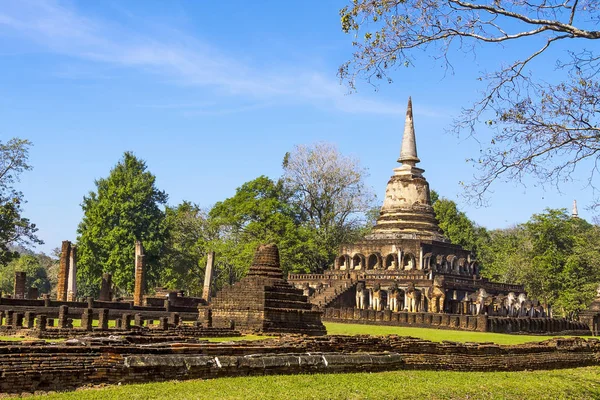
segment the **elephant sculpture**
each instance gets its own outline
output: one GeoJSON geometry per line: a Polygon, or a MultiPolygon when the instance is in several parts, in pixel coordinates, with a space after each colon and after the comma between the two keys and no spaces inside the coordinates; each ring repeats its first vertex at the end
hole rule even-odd
{"type": "Polygon", "coordinates": [[[388,295],[389,301],[388,299],[389,305],[389,309],[394,312],[397,312],[403,309],[404,298],[404,294],[402,290],[398,288],[398,285],[394,283],[388,290],[389,296],[388,295]]]}
{"type": "Polygon", "coordinates": [[[485,307],[486,303],[487,300],[490,296],[484,288],[480,288],[479,290],[470,296],[469,295],[469,300],[470,300],[474,303],[475,309],[475,315],[484,314],[485,307]]]}
{"type": "Polygon", "coordinates": [[[444,280],[443,276],[435,276],[433,281],[433,285],[427,290],[426,295],[428,300],[429,308],[428,312],[436,313],[443,312],[444,308],[445,299],[444,280]]]}
{"type": "Polygon", "coordinates": [[[518,295],[515,306],[515,316],[521,317],[526,316],[525,313],[525,304],[528,300],[526,293],[522,293],[518,295]]]}
{"type": "Polygon", "coordinates": [[[373,288],[370,292],[371,296],[371,301],[372,309],[376,311],[381,311],[383,310],[382,297],[382,293],[381,288],[379,284],[375,284],[373,288]]]}
{"type": "Polygon", "coordinates": [[[515,293],[513,292],[509,292],[505,299],[504,303],[504,307],[506,308],[508,316],[511,317],[517,316],[516,315],[515,311],[516,307],[517,297],[515,293]]]}
{"type": "Polygon", "coordinates": [[[506,296],[502,295],[497,295],[492,298],[491,302],[493,315],[506,316],[507,316],[507,312],[505,306],[505,302],[506,296]]]}
{"type": "Polygon", "coordinates": [[[417,289],[415,287],[413,283],[409,281],[406,293],[407,303],[406,307],[409,312],[420,312],[421,296],[421,292],[417,289]]]}
{"type": "Polygon", "coordinates": [[[303,295],[310,297],[311,293],[311,288],[309,284],[310,283],[304,283],[302,288],[303,290],[303,295]]]}
{"type": "Polygon", "coordinates": [[[366,296],[367,292],[362,282],[359,282],[356,287],[356,308],[361,309],[366,309],[366,296]]]}

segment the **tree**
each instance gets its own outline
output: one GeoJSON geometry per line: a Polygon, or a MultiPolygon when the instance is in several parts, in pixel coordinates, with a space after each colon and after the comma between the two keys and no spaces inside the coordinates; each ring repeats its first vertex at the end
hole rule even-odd
{"type": "Polygon", "coordinates": [[[84,216],[78,228],[78,277],[82,283],[82,292],[90,294],[98,291],[102,273],[111,273],[114,284],[123,291],[131,293],[134,285],[134,274],[135,240],[141,240],[145,250],[146,276],[148,287],[157,282],[161,269],[159,261],[163,253],[166,234],[166,229],[164,224],[165,214],[161,207],[167,200],[167,194],[155,187],[155,176],[148,171],[145,162],[129,152],[125,152],[123,157],[111,171],[108,177],[96,180],[96,190],[84,197],[82,205],[84,216]]]}
{"type": "Polygon", "coordinates": [[[505,282],[523,284],[530,297],[539,299],[542,303],[552,305],[556,313],[565,316],[572,316],[588,306],[593,298],[600,279],[600,263],[595,256],[600,249],[600,228],[578,218],[571,218],[564,209],[558,210],[547,209],[544,213],[534,214],[528,222],[509,229],[492,231],[486,245],[480,247],[483,263],[482,274],[488,278],[505,282]]]}
{"type": "Polygon", "coordinates": [[[167,207],[165,223],[167,228],[168,236],[166,240],[164,256],[161,261],[163,269],[160,279],[160,284],[171,289],[178,289],[185,290],[191,295],[201,295],[203,285],[206,257],[208,250],[208,245],[213,235],[209,227],[208,217],[207,213],[191,202],[185,201],[176,207],[167,207]]]}
{"type": "Polygon", "coordinates": [[[32,168],[28,163],[28,150],[31,145],[30,141],[14,138],[5,143],[0,142],[0,265],[5,265],[19,256],[18,252],[12,251],[9,247],[13,245],[31,245],[44,243],[36,235],[38,228],[26,218],[22,216],[22,206],[25,202],[23,194],[15,189],[14,185],[19,182],[21,173],[32,168]]]}
{"type": "Polygon", "coordinates": [[[307,227],[314,232],[316,243],[325,257],[321,259],[315,269],[321,271],[329,266],[334,259],[337,248],[341,243],[350,242],[356,239],[368,218],[367,214],[372,210],[375,197],[371,190],[364,181],[368,173],[355,158],[341,155],[334,145],[327,143],[317,143],[311,146],[297,145],[292,152],[285,155],[283,163],[283,180],[286,191],[292,195],[290,199],[300,211],[307,227]]]}
{"type": "Polygon", "coordinates": [[[26,287],[37,287],[40,293],[50,293],[50,282],[47,275],[47,271],[41,263],[38,257],[31,255],[23,255],[11,261],[6,267],[0,269],[0,290],[4,293],[12,293],[14,288],[15,272],[26,272],[26,287]]]}
{"type": "Polygon", "coordinates": [[[255,250],[260,244],[273,243],[279,245],[282,268],[287,272],[309,272],[314,253],[318,252],[307,230],[302,226],[301,213],[289,200],[290,194],[286,192],[281,181],[275,182],[264,175],[245,183],[237,189],[234,196],[216,204],[209,213],[210,222],[217,232],[217,236],[213,240],[210,245],[217,254],[217,280],[220,285],[233,283],[243,276],[252,262],[255,250]]]}
{"type": "Polygon", "coordinates": [[[593,188],[600,149],[600,130],[599,125],[600,83],[597,78],[600,67],[600,56],[583,46],[591,40],[600,39],[598,30],[600,3],[590,0],[494,0],[474,2],[463,0],[356,0],[340,11],[343,32],[356,34],[353,44],[356,50],[351,59],[340,67],[339,75],[354,90],[356,78],[366,78],[370,83],[382,79],[392,82],[388,72],[399,66],[412,66],[416,61],[415,52],[425,50],[451,70],[451,57],[460,50],[476,53],[484,46],[510,46],[514,43],[527,47],[527,51],[502,51],[508,59],[496,71],[478,78],[489,83],[481,96],[472,106],[467,106],[455,121],[454,128],[457,132],[477,133],[480,143],[489,143],[478,158],[472,160],[479,169],[479,174],[465,186],[480,202],[492,183],[498,180],[520,180],[527,175],[532,175],[542,183],[560,184],[569,179],[578,164],[589,170],[589,183],[593,188]],[[547,62],[553,58],[557,65],[556,78],[542,79],[532,71],[536,62],[547,62]],[[569,41],[569,50],[560,51],[559,43],[569,41]],[[482,131],[489,132],[492,137],[484,139],[482,131]],[[481,129],[484,122],[492,129],[481,129]]]}
{"type": "Polygon", "coordinates": [[[444,198],[440,198],[436,191],[432,191],[431,195],[433,208],[440,227],[448,239],[454,244],[460,245],[464,248],[473,251],[476,255],[478,252],[479,242],[485,234],[485,228],[477,226],[474,222],[469,219],[465,213],[459,210],[455,202],[444,198]]]}

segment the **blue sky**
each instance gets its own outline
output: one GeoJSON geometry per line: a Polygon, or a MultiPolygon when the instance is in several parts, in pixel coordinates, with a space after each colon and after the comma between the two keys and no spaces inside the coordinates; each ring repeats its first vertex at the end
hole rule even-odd
{"type": "MultiPolygon", "coordinates": [[[[459,181],[468,181],[475,170],[464,161],[480,151],[477,142],[444,132],[463,105],[468,105],[484,87],[476,76],[503,61],[507,51],[527,51],[522,47],[484,50],[476,56],[459,52],[452,55],[454,73],[448,73],[426,53],[417,56],[414,68],[403,68],[393,74],[394,85],[383,84],[377,92],[368,85],[360,85],[358,92],[349,95],[336,76],[337,67],[352,54],[351,37],[340,32],[338,11],[346,1],[226,1],[220,2],[139,0],[119,1],[60,1],[0,0],[0,141],[17,136],[34,142],[29,158],[34,170],[24,174],[19,187],[26,195],[25,215],[38,225],[40,237],[47,243],[39,248],[47,253],[63,240],[75,240],[83,196],[94,189],[94,179],[106,176],[125,151],[132,151],[147,162],[150,171],[156,175],[158,187],[169,193],[171,205],[188,199],[206,208],[232,195],[238,186],[263,174],[276,179],[281,173],[281,158],[296,145],[324,141],[336,143],[342,153],[356,155],[370,172],[368,182],[381,200],[399,152],[407,98],[413,98],[419,157],[431,187],[459,204],[472,220],[493,229],[522,222],[547,207],[568,209],[577,198],[582,217],[592,218],[583,207],[592,201],[591,190],[585,188],[587,175],[577,170],[574,182],[567,183],[560,194],[555,188],[498,183],[487,208],[478,208],[463,201],[459,181]]],[[[534,64],[540,74],[553,74],[547,63],[534,64]]]]}

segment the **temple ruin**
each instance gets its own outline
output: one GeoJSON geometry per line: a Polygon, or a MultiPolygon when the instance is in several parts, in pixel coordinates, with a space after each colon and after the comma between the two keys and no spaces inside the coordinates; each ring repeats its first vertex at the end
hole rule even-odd
{"type": "Polygon", "coordinates": [[[242,331],[266,333],[296,333],[310,335],[326,335],[326,330],[321,321],[321,312],[313,310],[302,290],[296,289],[283,278],[283,273],[280,266],[279,251],[276,245],[263,245],[257,249],[253,263],[246,276],[241,281],[218,292],[210,306],[212,314],[212,324],[216,327],[233,327],[242,331]]]}
{"type": "Polygon", "coordinates": [[[451,243],[443,234],[438,225],[431,202],[429,185],[423,174],[424,170],[416,166],[421,161],[418,157],[411,99],[409,98],[398,166],[388,182],[381,211],[372,232],[357,243],[342,245],[333,267],[322,274],[291,274],[288,280],[310,296],[310,301],[319,308],[353,308],[365,310],[417,313],[442,313],[462,315],[499,315],[507,317],[547,317],[547,311],[534,301],[527,298],[523,286],[492,282],[480,276],[477,262],[470,251],[451,243]]]}

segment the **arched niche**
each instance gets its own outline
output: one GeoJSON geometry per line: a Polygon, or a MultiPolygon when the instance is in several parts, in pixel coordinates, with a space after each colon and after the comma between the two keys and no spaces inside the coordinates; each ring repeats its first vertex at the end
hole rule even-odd
{"type": "Polygon", "coordinates": [[[380,269],[382,265],[381,256],[379,253],[373,253],[368,256],[367,261],[367,269],[380,269]]]}
{"type": "Polygon", "coordinates": [[[412,270],[416,269],[416,257],[411,253],[407,253],[403,256],[402,269],[405,270],[412,270]]]}
{"type": "Polygon", "coordinates": [[[385,268],[389,270],[394,270],[398,268],[398,258],[396,253],[389,253],[385,258],[385,268]]]}
{"type": "Polygon", "coordinates": [[[336,258],[335,269],[341,270],[345,270],[349,269],[349,256],[347,255],[341,255],[336,258]]]}
{"type": "Polygon", "coordinates": [[[355,254],[352,258],[352,269],[357,270],[365,269],[366,259],[365,261],[365,256],[359,253],[355,254]]]}

